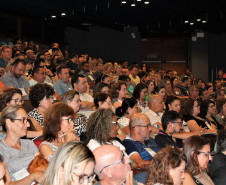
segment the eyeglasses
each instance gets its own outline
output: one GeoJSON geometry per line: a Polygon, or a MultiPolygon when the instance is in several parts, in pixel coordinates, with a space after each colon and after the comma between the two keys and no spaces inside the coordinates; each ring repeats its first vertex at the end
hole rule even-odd
{"type": "Polygon", "coordinates": [[[22,99],[12,99],[15,103],[16,104],[20,103],[23,104],[24,102],[24,100],[22,99]]]}
{"type": "Polygon", "coordinates": [[[24,124],[26,124],[28,120],[26,117],[22,117],[24,118],[12,119],[10,120],[12,121],[19,120],[20,121],[24,124]]]}
{"type": "Polygon", "coordinates": [[[104,169],[116,164],[120,163],[121,161],[124,165],[125,163],[125,157],[124,159],[125,156],[123,152],[122,151],[122,155],[121,159],[111,164],[107,165],[104,167],[102,169],[99,173],[100,175],[102,173],[104,169]]]}
{"type": "Polygon", "coordinates": [[[113,104],[111,102],[111,101],[104,101],[109,105],[113,104]]]}
{"type": "Polygon", "coordinates": [[[201,154],[202,153],[207,157],[211,156],[211,153],[209,152],[204,152],[198,151],[198,154],[201,154]]]}
{"type": "Polygon", "coordinates": [[[62,120],[67,120],[69,125],[71,122],[72,120],[73,122],[73,118],[71,117],[67,118],[62,120]]]}
{"type": "Polygon", "coordinates": [[[96,174],[92,174],[88,176],[85,174],[79,175],[73,172],[74,175],[78,176],[79,180],[80,185],[81,184],[85,183],[83,184],[91,183],[92,183],[92,182],[95,178],[96,174]]]}
{"type": "Polygon", "coordinates": [[[211,108],[215,108],[215,105],[210,105],[212,106],[208,106],[211,108]]]}
{"type": "Polygon", "coordinates": [[[183,122],[175,122],[177,121],[173,122],[173,123],[177,123],[181,125],[182,127],[183,122]]]}
{"type": "Polygon", "coordinates": [[[48,96],[50,97],[45,97],[48,99],[54,99],[54,96],[48,96]]]}
{"type": "Polygon", "coordinates": [[[148,128],[152,126],[151,125],[150,123],[144,126],[145,125],[135,125],[133,128],[137,127],[136,126],[140,127],[144,127],[148,128]]]}

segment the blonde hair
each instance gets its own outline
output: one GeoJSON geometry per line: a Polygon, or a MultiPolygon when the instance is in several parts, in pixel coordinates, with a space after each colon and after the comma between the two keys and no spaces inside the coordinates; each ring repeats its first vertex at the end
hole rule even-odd
{"type": "Polygon", "coordinates": [[[63,185],[71,185],[72,177],[72,173],[75,168],[77,168],[83,163],[95,162],[94,156],[87,146],[82,143],[78,141],[74,140],[64,144],[56,151],[47,169],[43,178],[42,185],[59,185],[60,183],[60,169],[64,168],[63,169],[64,178],[63,179],[63,185]]]}

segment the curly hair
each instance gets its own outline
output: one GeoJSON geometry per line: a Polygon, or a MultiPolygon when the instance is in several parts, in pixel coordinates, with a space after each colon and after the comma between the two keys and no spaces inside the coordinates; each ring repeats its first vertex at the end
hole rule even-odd
{"type": "Polygon", "coordinates": [[[46,96],[46,98],[50,98],[49,97],[54,95],[54,89],[49,85],[45,83],[46,84],[41,84],[39,83],[31,87],[29,95],[29,97],[31,104],[35,107],[33,108],[37,108],[39,105],[41,100],[43,100],[46,96]]]}
{"type": "Polygon", "coordinates": [[[126,86],[126,82],[119,80],[117,81],[119,82],[117,82],[113,84],[112,83],[111,92],[110,93],[112,98],[118,98],[119,92],[117,92],[121,90],[121,86],[124,85],[126,86]]]}
{"type": "Polygon", "coordinates": [[[15,94],[20,94],[22,97],[22,93],[20,89],[12,88],[5,90],[0,99],[0,112],[3,110],[12,99],[12,98],[14,95],[15,94]]]}
{"type": "Polygon", "coordinates": [[[133,97],[138,100],[140,99],[140,94],[143,89],[147,88],[148,90],[148,88],[145,84],[141,83],[139,83],[139,85],[138,83],[134,89],[133,93],[133,97]]]}
{"type": "Polygon", "coordinates": [[[183,147],[183,151],[187,158],[186,169],[186,171],[192,175],[193,176],[197,175],[201,173],[200,166],[198,160],[199,150],[201,150],[202,149],[204,145],[210,145],[210,143],[209,139],[206,138],[201,136],[194,135],[194,136],[189,137],[185,142],[183,147]],[[192,153],[193,151],[193,155],[192,153]]]}
{"type": "Polygon", "coordinates": [[[179,167],[184,160],[185,164],[187,160],[186,157],[180,149],[172,146],[167,146],[158,152],[151,161],[150,164],[150,166],[148,170],[148,176],[147,180],[146,185],[153,185],[156,183],[158,183],[166,185],[173,185],[174,183],[172,178],[170,174],[169,173],[170,168],[174,169],[175,168],[179,167]]]}
{"type": "Polygon", "coordinates": [[[74,117],[74,112],[72,108],[67,105],[63,103],[59,102],[60,103],[54,103],[46,113],[44,118],[43,127],[43,139],[46,141],[51,142],[56,139],[57,139],[58,135],[58,133],[61,129],[61,125],[62,117],[65,116],[69,116],[74,117]]]}
{"type": "Polygon", "coordinates": [[[109,135],[109,134],[112,129],[112,117],[115,115],[111,109],[103,109],[99,108],[96,112],[91,115],[91,119],[89,119],[87,126],[87,143],[92,139],[94,139],[99,142],[102,143],[110,140],[111,139],[109,135]]]}

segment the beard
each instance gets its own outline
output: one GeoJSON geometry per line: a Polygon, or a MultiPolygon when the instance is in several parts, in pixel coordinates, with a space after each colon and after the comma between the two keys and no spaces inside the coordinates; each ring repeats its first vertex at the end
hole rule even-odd
{"type": "Polygon", "coordinates": [[[15,74],[14,72],[14,77],[18,79],[22,76],[19,74],[15,74]]]}

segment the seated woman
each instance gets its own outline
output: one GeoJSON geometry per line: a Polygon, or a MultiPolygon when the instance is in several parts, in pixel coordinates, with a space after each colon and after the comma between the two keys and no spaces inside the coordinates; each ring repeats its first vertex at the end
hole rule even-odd
{"type": "Polygon", "coordinates": [[[201,128],[199,127],[206,129],[204,130],[203,130],[202,134],[209,133],[217,134],[217,131],[216,126],[211,123],[210,124],[206,121],[197,115],[200,113],[200,106],[197,101],[192,99],[187,99],[189,100],[184,101],[181,107],[181,114],[182,114],[185,121],[187,122],[189,130],[192,132],[197,131],[201,128]]]}
{"type": "Polygon", "coordinates": [[[112,100],[112,104],[115,109],[120,106],[121,106],[122,102],[126,97],[127,95],[127,90],[126,83],[120,80],[119,81],[113,84],[111,88],[111,94],[112,100]]]}
{"type": "Polygon", "coordinates": [[[109,93],[110,89],[109,85],[103,82],[100,82],[96,84],[93,90],[93,97],[97,94],[95,93],[101,92],[105,93],[109,93]]]}
{"type": "MultiPolygon", "coordinates": [[[[3,94],[0,99],[0,113],[6,106],[11,105],[23,105],[24,101],[22,95],[22,93],[20,89],[12,88],[5,90],[3,94]]],[[[41,135],[42,133],[42,131],[38,130],[40,131],[27,131],[27,137],[30,138],[36,137],[41,135]]],[[[3,135],[2,137],[4,137],[3,135]]]]}
{"type": "Polygon", "coordinates": [[[184,173],[186,162],[187,161],[186,157],[180,149],[175,147],[169,146],[167,146],[158,152],[150,162],[150,166],[148,170],[148,178],[146,182],[146,185],[152,185],[156,184],[168,185],[166,184],[175,185],[181,185],[183,181],[184,177],[184,173]]]}
{"type": "Polygon", "coordinates": [[[137,84],[133,92],[133,98],[135,98],[136,99],[138,103],[137,103],[141,109],[141,112],[144,113],[149,110],[149,107],[147,105],[147,101],[145,100],[147,93],[148,89],[147,86],[141,83],[137,84]]]}
{"type": "Polygon", "coordinates": [[[207,101],[202,101],[200,107],[200,117],[201,117],[209,123],[209,125],[214,125],[214,127],[215,127],[219,130],[223,128],[223,126],[216,120],[214,116],[216,115],[216,109],[215,102],[211,100],[205,100],[207,101]]]}
{"type": "Polygon", "coordinates": [[[81,102],[80,97],[78,92],[73,90],[71,90],[67,92],[63,95],[62,102],[64,103],[70,107],[74,110],[74,115],[73,119],[75,131],[76,132],[76,136],[80,137],[81,133],[85,132],[86,129],[87,119],[84,114],[79,114],[78,111],[79,111],[81,106],[81,102]]]}
{"type": "Polygon", "coordinates": [[[96,109],[101,108],[107,108],[105,109],[109,108],[112,108],[111,98],[109,94],[105,93],[96,93],[95,97],[94,98],[94,104],[96,109]]]}
{"type": "Polygon", "coordinates": [[[154,88],[155,86],[154,81],[150,80],[148,80],[148,82],[147,80],[145,84],[148,88],[148,92],[145,98],[145,99],[148,103],[149,96],[150,98],[150,95],[154,94],[154,88]]]}
{"type": "Polygon", "coordinates": [[[112,144],[118,147],[122,150],[125,151],[125,149],[123,145],[118,141],[121,141],[117,138],[117,134],[119,129],[116,116],[111,109],[98,109],[92,116],[88,123],[87,128],[87,145],[90,149],[92,151],[98,147],[104,144],[112,144]]]}
{"type": "Polygon", "coordinates": [[[173,95],[171,82],[170,79],[166,78],[162,80],[160,84],[160,85],[165,87],[165,95],[168,96],[173,95]]]}
{"type": "Polygon", "coordinates": [[[31,184],[34,180],[39,182],[43,174],[37,173],[33,173],[22,179],[21,180],[21,176],[15,175],[21,171],[26,170],[29,164],[34,158],[38,154],[38,150],[33,141],[25,139],[20,139],[25,136],[26,136],[27,132],[27,128],[30,126],[27,120],[27,114],[21,105],[10,105],[3,109],[0,119],[3,129],[6,133],[6,137],[0,142],[0,155],[2,155],[8,167],[9,172],[13,182],[20,179],[21,184],[31,184]]]}
{"type": "Polygon", "coordinates": [[[170,79],[173,93],[175,96],[182,96],[182,94],[180,88],[178,86],[178,78],[177,77],[173,77],[170,79]]]}
{"type": "Polygon", "coordinates": [[[127,98],[122,102],[122,106],[118,107],[115,112],[116,114],[120,119],[119,118],[118,123],[121,129],[125,134],[129,134],[130,132],[129,125],[130,117],[134,114],[138,112],[137,102],[136,99],[132,98],[127,98]]]}
{"type": "Polygon", "coordinates": [[[216,114],[215,118],[220,124],[223,124],[223,118],[226,118],[226,99],[222,99],[224,100],[218,100],[216,104],[217,112],[217,116],[216,114]]]}
{"type": "Polygon", "coordinates": [[[61,185],[72,184],[70,185],[87,184],[92,183],[92,182],[95,177],[95,175],[93,171],[94,169],[95,163],[95,159],[91,151],[83,144],[79,142],[75,141],[71,141],[67,143],[66,143],[59,148],[58,150],[54,155],[49,165],[42,181],[42,185],[61,185]]]}
{"type": "Polygon", "coordinates": [[[44,140],[41,144],[39,149],[41,154],[48,160],[50,161],[55,151],[62,145],[67,142],[72,140],[79,139],[73,131],[74,127],[73,116],[74,118],[74,112],[72,108],[67,105],[63,103],[54,103],[48,110],[45,115],[43,131],[43,140],[44,140]]]}
{"type": "Polygon", "coordinates": [[[186,156],[187,160],[187,162],[185,170],[186,170],[185,174],[185,178],[183,182],[183,185],[193,185],[197,184],[202,185],[200,184],[207,185],[214,185],[213,181],[211,179],[208,175],[206,170],[208,167],[209,160],[212,160],[209,140],[201,136],[192,136],[187,139],[184,144],[183,151],[186,156]]]}
{"type": "Polygon", "coordinates": [[[52,104],[53,102],[54,89],[49,85],[47,84],[37,84],[33,86],[32,86],[30,90],[29,97],[30,101],[34,108],[33,110],[28,113],[28,116],[31,120],[36,130],[38,131],[42,130],[43,124],[43,120],[46,112],[52,104]]]}
{"type": "Polygon", "coordinates": [[[164,101],[166,96],[166,91],[165,87],[161,85],[156,85],[158,86],[155,86],[154,90],[154,94],[159,95],[161,96],[164,101]]]}
{"type": "Polygon", "coordinates": [[[12,88],[5,90],[3,94],[1,95],[0,102],[0,111],[1,113],[3,109],[8,105],[12,105],[16,104],[18,105],[22,105],[24,102],[22,95],[22,93],[20,89],[12,88]]]}

